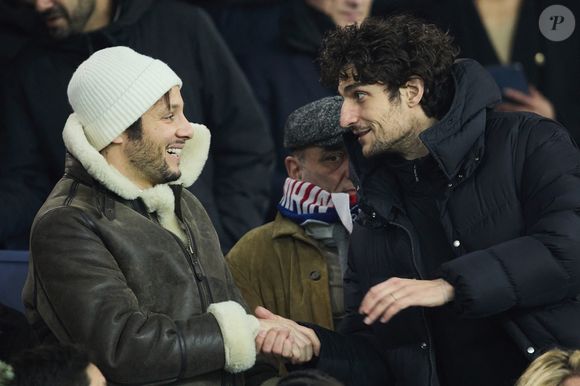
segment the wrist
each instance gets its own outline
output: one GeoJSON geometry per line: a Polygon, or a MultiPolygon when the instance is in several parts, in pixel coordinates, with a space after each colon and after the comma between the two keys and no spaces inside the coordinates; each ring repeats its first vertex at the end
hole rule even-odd
{"type": "Polygon", "coordinates": [[[441,291],[443,298],[443,304],[445,304],[454,300],[455,293],[454,288],[454,287],[445,280],[443,279],[438,279],[438,286],[441,291]]]}

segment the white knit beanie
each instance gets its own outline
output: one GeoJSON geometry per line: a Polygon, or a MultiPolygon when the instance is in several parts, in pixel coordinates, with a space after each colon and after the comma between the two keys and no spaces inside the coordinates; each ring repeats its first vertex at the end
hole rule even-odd
{"type": "Polygon", "coordinates": [[[80,121],[89,143],[99,151],[109,144],[132,124],[136,121],[168,91],[174,86],[181,87],[182,81],[166,64],[159,60],[138,53],[127,47],[118,46],[103,49],[94,53],[77,68],[70,81],[67,90],[69,102],[80,121]]]}

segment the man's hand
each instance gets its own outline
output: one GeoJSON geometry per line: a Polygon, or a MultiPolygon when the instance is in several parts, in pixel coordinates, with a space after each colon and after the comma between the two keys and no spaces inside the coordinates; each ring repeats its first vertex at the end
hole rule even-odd
{"type": "Polygon", "coordinates": [[[260,323],[260,331],[256,338],[256,350],[264,353],[282,357],[290,360],[293,364],[304,363],[310,361],[314,355],[318,356],[320,351],[320,342],[313,330],[300,325],[293,321],[274,314],[265,308],[260,306],[255,309],[255,314],[260,323]]]}
{"type": "Polygon", "coordinates": [[[495,110],[513,112],[520,111],[533,112],[535,113],[551,119],[555,119],[555,111],[551,102],[533,86],[529,86],[530,93],[529,95],[514,89],[508,88],[504,89],[503,92],[504,96],[510,99],[517,103],[511,103],[507,102],[499,104],[495,110]]]}
{"type": "Polygon", "coordinates": [[[442,279],[430,280],[419,280],[398,278],[394,277],[387,280],[371,288],[362,300],[359,312],[365,315],[364,323],[368,325],[372,324],[379,318],[382,323],[389,321],[394,315],[407,308],[412,306],[435,307],[443,305],[452,300],[454,296],[454,289],[449,283],[442,279]]]}

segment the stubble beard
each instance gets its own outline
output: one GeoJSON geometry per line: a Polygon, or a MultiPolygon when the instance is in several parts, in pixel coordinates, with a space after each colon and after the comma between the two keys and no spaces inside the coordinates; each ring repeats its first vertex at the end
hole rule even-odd
{"type": "MultiPolygon", "coordinates": [[[[396,138],[389,140],[382,140],[376,136],[373,144],[366,157],[371,157],[383,154],[395,154],[403,156],[403,157],[411,153],[422,143],[418,136],[418,131],[413,128],[417,127],[416,122],[411,122],[411,127],[405,130],[403,130],[399,125],[399,130],[402,134],[396,138]]],[[[382,125],[371,125],[375,130],[379,127],[383,131],[382,125]]]]}
{"type": "Polygon", "coordinates": [[[137,171],[154,185],[167,183],[175,181],[181,177],[181,171],[174,172],[170,168],[165,158],[167,153],[165,148],[154,143],[146,139],[143,138],[132,141],[133,146],[127,150],[127,157],[129,161],[137,171]]]}
{"type": "Polygon", "coordinates": [[[77,9],[71,14],[60,4],[56,4],[50,9],[42,13],[41,18],[48,19],[60,17],[66,19],[66,26],[58,28],[49,28],[49,32],[52,38],[59,40],[60,39],[64,39],[74,34],[78,34],[82,33],[88,21],[95,9],[95,0],[89,1],[80,1],[77,9]]]}

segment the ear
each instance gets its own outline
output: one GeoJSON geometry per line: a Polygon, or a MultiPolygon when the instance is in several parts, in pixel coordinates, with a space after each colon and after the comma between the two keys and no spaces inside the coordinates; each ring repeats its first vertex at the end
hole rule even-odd
{"type": "Polygon", "coordinates": [[[297,157],[290,155],[285,158],[284,161],[288,176],[293,179],[297,180],[301,180],[302,176],[302,170],[301,165],[297,157]]]}
{"type": "Polygon", "coordinates": [[[126,133],[124,132],[118,136],[111,141],[112,144],[121,144],[125,142],[127,138],[126,137],[126,133]]]}
{"type": "Polygon", "coordinates": [[[401,88],[402,99],[406,102],[409,107],[414,107],[420,104],[420,102],[424,94],[424,83],[423,79],[417,76],[411,76],[405,84],[405,86],[401,88]]]}

